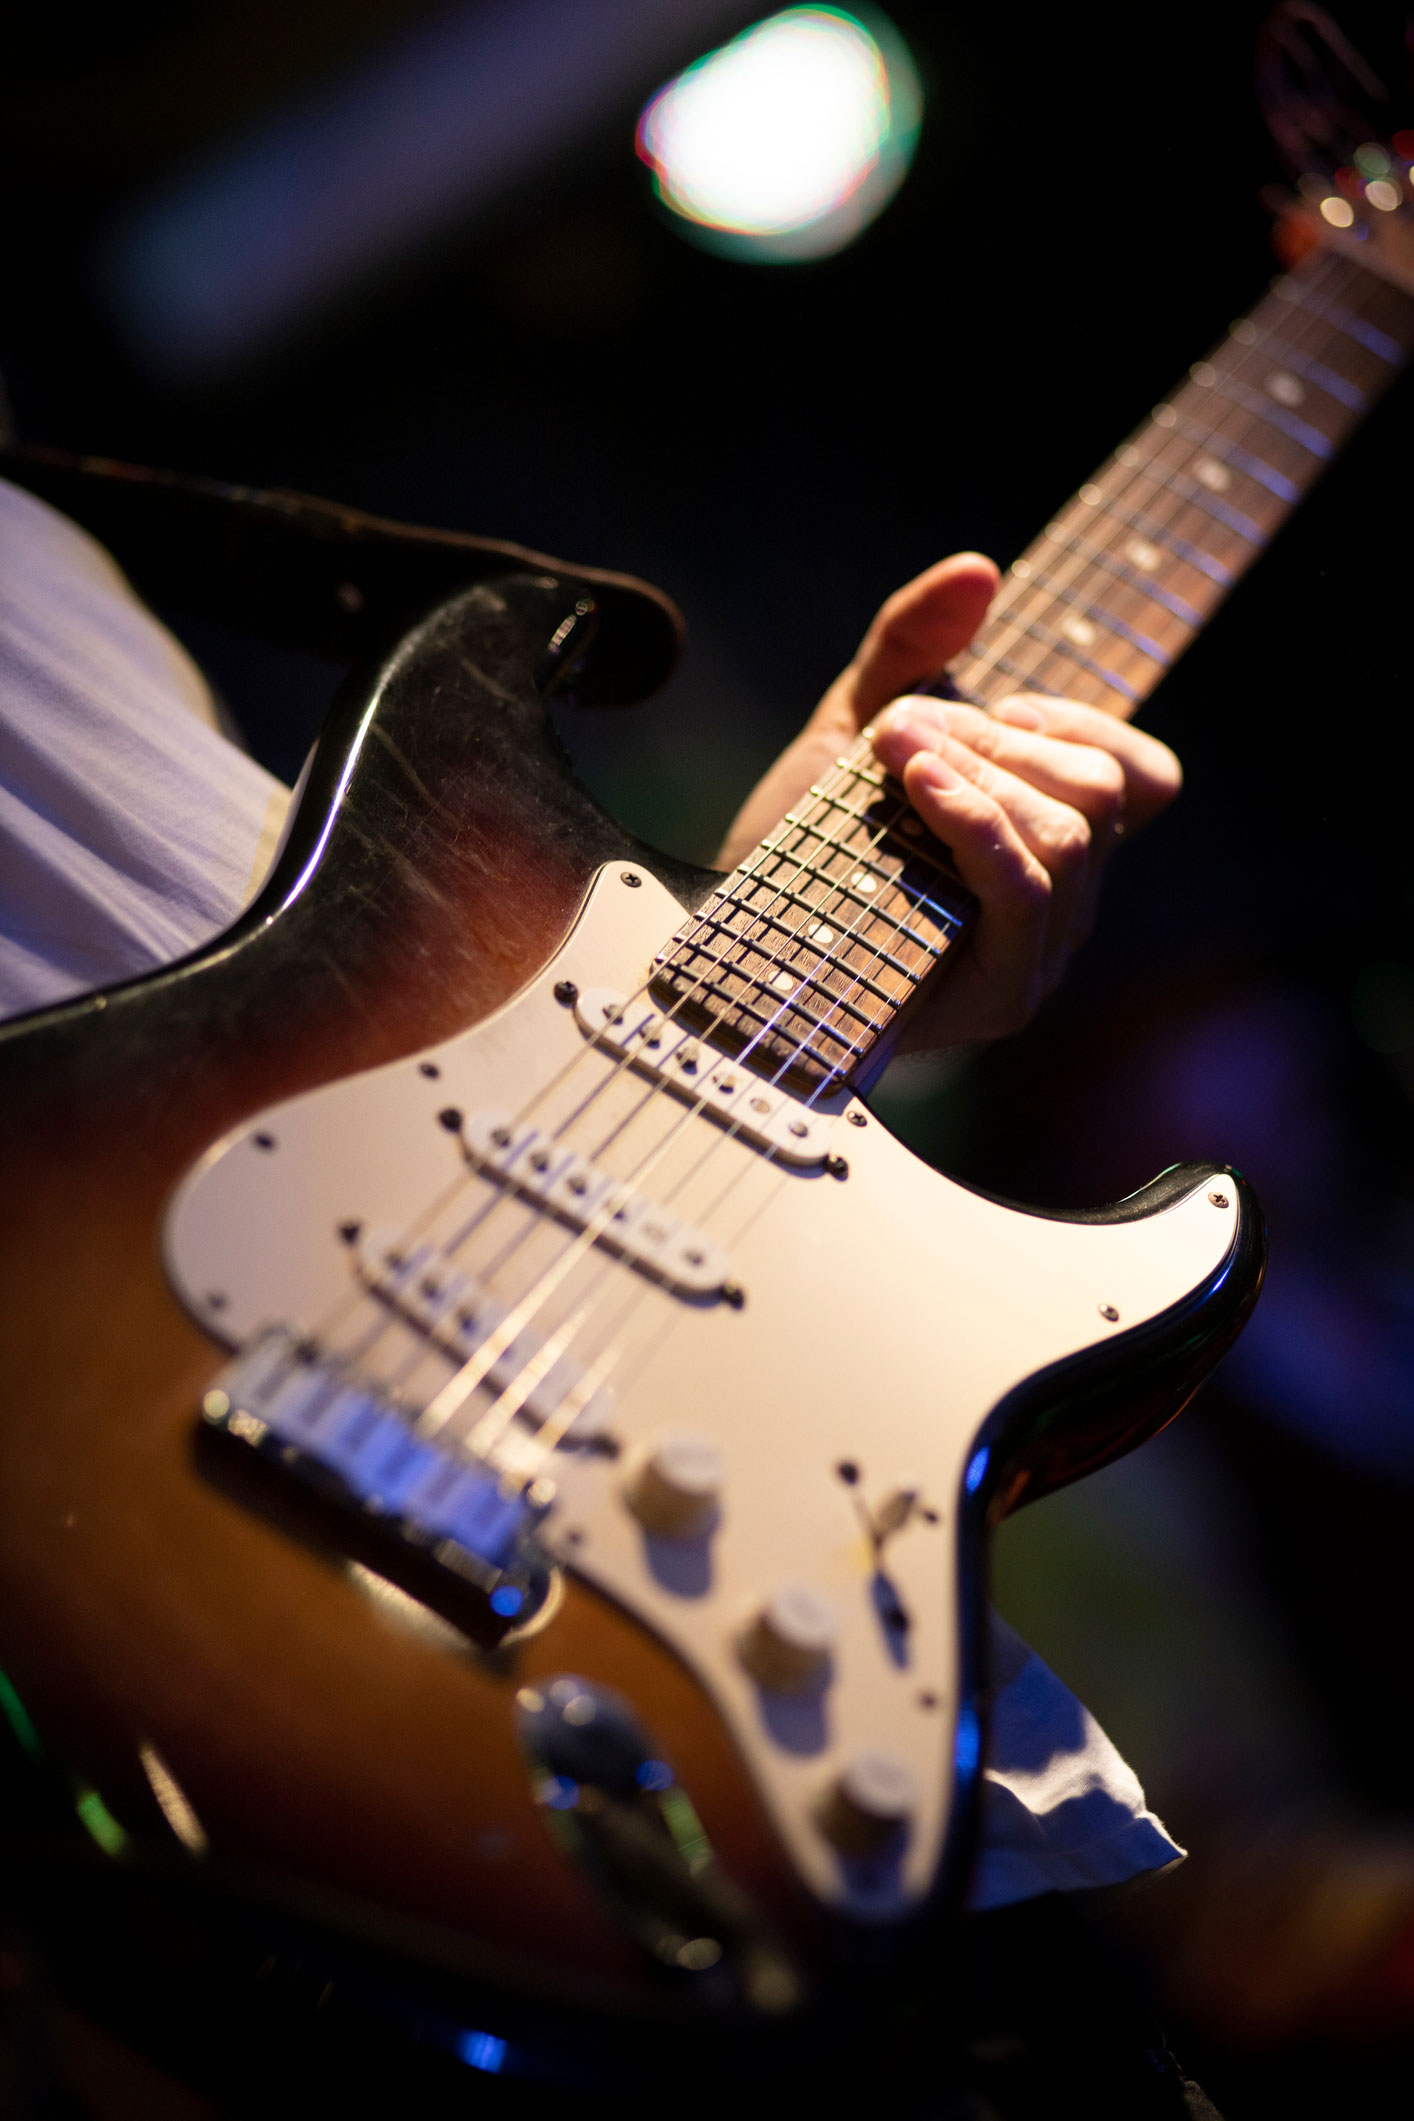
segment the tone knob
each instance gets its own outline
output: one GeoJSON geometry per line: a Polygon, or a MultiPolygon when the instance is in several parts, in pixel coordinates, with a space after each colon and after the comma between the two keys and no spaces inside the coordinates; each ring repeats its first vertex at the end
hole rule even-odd
{"type": "Polygon", "coordinates": [[[831,1602],[807,1585],[792,1582],[779,1588],[761,1610],[740,1641],[740,1653],[745,1666],[764,1688],[787,1692],[809,1692],[827,1682],[838,1631],[837,1617],[831,1602]]]}
{"type": "Polygon", "coordinates": [[[624,1495],[631,1510],[649,1532],[685,1539],[702,1535],[714,1521],[725,1480],[725,1465],[721,1449],[711,1438],[696,1432],[680,1431],[663,1436],[628,1479],[624,1495]]]}
{"type": "Polygon", "coordinates": [[[845,1767],[828,1793],[818,1819],[822,1830],[842,1855],[860,1857],[878,1854],[902,1838],[918,1808],[918,1791],[914,1776],[908,1765],[889,1753],[869,1752],[858,1755],[845,1767]]]}

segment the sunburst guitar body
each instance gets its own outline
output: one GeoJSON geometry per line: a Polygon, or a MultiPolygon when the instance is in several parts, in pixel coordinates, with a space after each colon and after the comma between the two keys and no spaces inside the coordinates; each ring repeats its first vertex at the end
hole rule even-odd
{"type": "MultiPolygon", "coordinates": [[[[0,1663],[46,1749],[127,1835],[125,1863],[170,1864],[515,1995],[641,2020],[784,2022],[826,1999],[841,1967],[904,1962],[961,1888],[984,1734],[980,1614],[987,1524],[1147,1434],[1181,1405],[1242,1320],[1260,1275],[1260,1222],[1240,1177],[1187,1165],[1118,1207],[1071,1219],[1024,1211],[961,1188],[916,1159],[867,1111],[846,1054],[810,1070],[782,1012],[750,1020],[741,978],[704,1014],[682,966],[716,907],[717,969],[745,962],[723,879],[674,864],[624,834],[567,772],[543,700],[595,598],[570,577],[511,571],[448,596],[346,689],[315,754],[276,870],[235,929],[179,966],[6,1027],[0,1046],[4,1309],[0,1330],[0,1663]]],[[[753,992],[779,991],[806,921],[844,1009],[867,883],[819,863],[775,946],[754,928],[753,992]]],[[[965,911],[938,854],[931,950],[965,911]]]]}

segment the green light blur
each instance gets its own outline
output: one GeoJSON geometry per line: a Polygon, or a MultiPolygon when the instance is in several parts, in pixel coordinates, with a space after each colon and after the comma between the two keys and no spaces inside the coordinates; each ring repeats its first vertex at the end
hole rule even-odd
{"type": "Polygon", "coordinates": [[[36,1729],[12,1683],[4,1672],[0,1670],[0,1709],[20,1746],[31,1759],[38,1760],[43,1758],[43,1748],[36,1729]]]}
{"type": "Polygon", "coordinates": [[[100,1849],[110,1857],[121,1857],[126,1851],[131,1838],[109,1811],[96,1790],[81,1785],[76,1802],[76,1808],[80,1821],[100,1849]]]}

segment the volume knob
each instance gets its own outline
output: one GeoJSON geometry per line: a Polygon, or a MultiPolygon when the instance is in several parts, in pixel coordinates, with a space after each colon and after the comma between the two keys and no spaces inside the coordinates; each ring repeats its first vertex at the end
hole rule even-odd
{"type": "Polygon", "coordinates": [[[725,1480],[725,1465],[721,1449],[711,1438],[696,1432],[678,1430],[661,1438],[627,1481],[624,1495],[630,1509],[648,1531],[671,1537],[690,1538],[703,1534],[714,1521],[725,1480]]]}
{"type": "Polygon", "coordinates": [[[792,1583],[782,1586],[762,1608],[740,1642],[742,1662],[762,1686],[774,1691],[809,1692],[821,1686],[829,1679],[832,1655],[838,1634],[837,1615],[828,1600],[805,1584],[792,1583]]]}
{"type": "Polygon", "coordinates": [[[820,1828],[843,1856],[875,1856],[902,1837],[918,1808],[917,1784],[910,1768],[895,1756],[881,1751],[858,1754],[844,1769],[828,1793],[819,1815],[820,1828]]]}

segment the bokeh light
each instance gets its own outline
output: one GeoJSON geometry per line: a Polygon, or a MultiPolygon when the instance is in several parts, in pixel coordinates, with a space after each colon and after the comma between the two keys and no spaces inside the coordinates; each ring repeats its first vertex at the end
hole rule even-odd
{"type": "Polygon", "coordinates": [[[879,15],[860,17],[832,8],[803,6],[775,14],[697,62],[656,94],[642,112],[637,135],[638,153],[653,171],[658,195],[693,239],[730,255],[762,262],[793,262],[830,255],[851,242],[881,211],[903,180],[915,145],[922,101],[917,73],[898,33],[879,15]]]}

